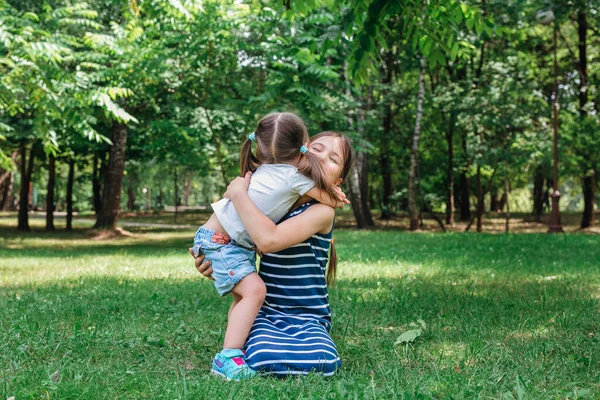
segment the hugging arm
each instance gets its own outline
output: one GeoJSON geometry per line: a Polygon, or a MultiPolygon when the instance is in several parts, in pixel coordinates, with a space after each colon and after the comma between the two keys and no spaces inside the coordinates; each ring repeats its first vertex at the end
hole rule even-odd
{"type": "Polygon", "coordinates": [[[323,205],[315,205],[296,217],[287,220],[277,225],[262,213],[254,204],[248,195],[247,190],[250,174],[243,178],[239,176],[230,184],[225,194],[232,202],[248,233],[261,252],[266,253],[272,253],[285,249],[302,242],[317,232],[331,230],[335,211],[330,207],[323,205]]]}

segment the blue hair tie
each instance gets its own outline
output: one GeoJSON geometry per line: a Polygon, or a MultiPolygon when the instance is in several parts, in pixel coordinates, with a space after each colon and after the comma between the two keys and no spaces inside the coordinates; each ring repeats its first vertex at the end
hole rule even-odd
{"type": "Polygon", "coordinates": [[[308,151],[308,148],[307,147],[303,145],[303,146],[300,147],[300,151],[303,155],[304,154],[308,151]]]}
{"type": "Polygon", "coordinates": [[[256,136],[254,132],[250,133],[248,136],[248,138],[250,141],[254,141],[256,138],[256,136]]]}

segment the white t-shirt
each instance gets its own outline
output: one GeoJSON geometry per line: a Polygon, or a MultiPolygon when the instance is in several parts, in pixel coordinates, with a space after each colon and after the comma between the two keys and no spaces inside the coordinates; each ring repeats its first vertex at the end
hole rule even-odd
{"type": "MultiPolygon", "coordinates": [[[[250,199],[264,215],[276,223],[285,215],[297,200],[301,196],[315,186],[314,181],[298,172],[297,167],[287,164],[263,164],[252,175],[248,191],[250,199]]],[[[225,198],[211,205],[215,214],[228,235],[239,244],[246,247],[253,247],[254,243],[248,234],[232,202],[225,198]]]]}

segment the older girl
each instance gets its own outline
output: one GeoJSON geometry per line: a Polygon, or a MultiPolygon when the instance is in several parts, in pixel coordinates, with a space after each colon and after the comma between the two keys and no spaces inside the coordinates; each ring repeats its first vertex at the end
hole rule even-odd
{"type": "MultiPolygon", "coordinates": [[[[264,253],[261,261],[259,274],[266,286],[266,298],[252,326],[245,345],[247,363],[251,368],[264,374],[288,375],[295,374],[306,374],[313,371],[332,376],[341,363],[335,346],[329,334],[331,326],[330,309],[328,301],[327,284],[335,280],[336,257],[332,236],[334,217],[334,208],[316,202],[307,196],[302,196],[277,226],[262,213],[248,197],[247,190],[250,179],[250,173],[243,178],[236,178],[230,185],[225,195],[234,205],[248,233],[260,251],[264,253]],[[329,269],[325,271],[329,252],[329,269]]],[[[334,185],[340,185],[347,175],[352,161],[351,145],[347,137],[339,133],[324,132],[312,138],[308,149],[320,162],[327,180],[334,185]]],[[[196,263],[197,269],[207,277],[211,272],[210,263],[198,256],[196,263]]]]}
{"type": "MultiPolygon", "coordinates": [[[[242,211],[229,199],[225,198],[211,205],[214,213],[206,223],[198,229],[194,241],[194,254],[204,254],[212,262],[215,287],[221,296],[231,293],[234,297],[229,313],[223,349],[215,355],[212,365],[212,372],[228,379],[238,380],[250,378],[256,373],[248,368],[242,348],[255,318],[265,298],[265,285],[256,273],[254,245],[254,236],[250,235],[242,211]]],[[[307,195],[335,206],[338,194],[335,184],[329,181],[319,160],[305,145],[309,139],[304,122],[296,115],[289,113],[271,113],[259,121],[256,131],[249,135],[241,151],[241,166],[242,174],[255,172],[251,184],[244,192],[244,200],[251,204],[261,215],[271,222],[280,220],[300,196],[307,195]],[[256,154],[252,152],[252,143],[256,141],[256,154]]]]}

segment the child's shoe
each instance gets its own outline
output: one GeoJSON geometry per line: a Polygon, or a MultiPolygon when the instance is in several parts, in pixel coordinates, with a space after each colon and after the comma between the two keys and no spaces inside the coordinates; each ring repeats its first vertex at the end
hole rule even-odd
{"type": "Polygon", "coordinates": [[[239,349],[224,349],[224,350],[216,354],[212,363],[212,373],[223,377],[228,380],[236,380],[236,381],[249,379],[255,376],[256,372],[247,365],[245,361],[245,354],[239,349]]]}

